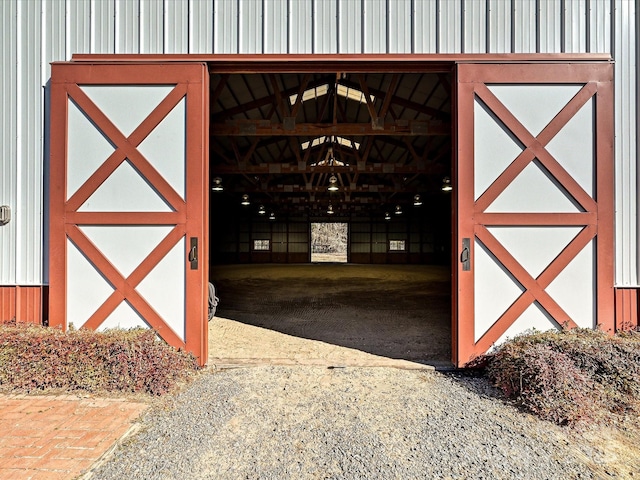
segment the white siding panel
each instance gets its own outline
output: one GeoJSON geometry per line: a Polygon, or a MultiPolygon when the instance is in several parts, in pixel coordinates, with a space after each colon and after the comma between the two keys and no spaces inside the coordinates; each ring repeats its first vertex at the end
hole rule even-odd
{"type": "Polygon", "coordinates": [[[161,44],[159,50],[156,42],[152,42],[149,35],[149,31],[155,27],[155,11],[159,7],[161,12],[161,4],[150,0],[129,1],[127,0],[116,0],[115,7],[115,53],[127,54],[144,53],[162,53],[161,44]],[[139,31],[142,24],[143,32],[139,31]],[[140,47],[143,45],[146,47],[144,50],[140,47]]]}
{"type": "MultiPolygon", "coordinates": [[[[0,111],[0,205],[9,205],[12,210],[12,221],[6,225],[0,227],[0,285],[14,284],[16,280],[15,262],[16,242],[16,229],[15,212],[17,204],[16,190],[17,186],[17,150],[16,135],[17,65],[17,48],[15,35],[0,35],[0,79],[0,100],[3,107],[0,111]]],[[[4,32],[17,32],[17,19],[16,4],[12,2],[1,2],[0,7],[0,26],[4,32]]]]}
{"type": "MultiPolygon", "coordinates": [[[[150,0],[140,0],[140,53],[164,53],[164,20],[163,22],[164,10],[161,2],[150,0]]],[[[121,28],[116,29],[121,31],[121,28]]]]}
{"type": "Polygon", "coordinates": [[[514,26],[512,34],[514,37],[515,52],[520,53],[536,53],[536,2],[529,0],[514,0],[513,22],[514,26]]]}
{"type": "Polygon", "coordinates": [[[586,52],[586,41],[587,37],[586,28],[586,22],[587,16],[585,0],[565,0],[565,52],[570,53],[586,52]]]}
{"type": "Polygon", "coordinates": [[[473,0],[471,1],[465,1],[464,5],[465,9],[463,13],[464,17],[464,53],[486,53],[486,38],[487,40],[486,18],[487,0],[473,0]]]}
{"type": "Polygon", "coordinates": [[[362,50],[362,2],[346,0],[341,0],[339,3],[338,22],[339,26],[339,36],[338,53],[360,53],[362,50]]]}
{"type": "Polygon", "coordinates": [[[287,53],[287,19],[288,5],[287,0],[265,0],[264,19],[264,53],[287,53]]]}
{"type": "Polygon", "coordinates": [[[189,39],[190,53],[212,53],[213,47],[213,3],[209,2],[204,2],[200,0],[190,0],[189,9],[189,13],[190,17],[189,22],[190,27],[189,32],[189,39]]]}
{"type": "Polygon", "coordinates": [[[337,3],[334,1],[316,1],[314,15],[314,53],[337,53],[337,3]]]}
{"type": "Polygon", "coordinates": [[[448,1],[441,1],[439,14],[440,22],[440,34],[439,45],[440,49],[439,53],[461,53],[461,21],[462,15],[460,2],[448,1]]]}
{"type": "Polygon", "coordinates": [[[17,204],[14,212],[16,225],[16,283],[24,285],[39,285],[42,279],[42,139],[43,109],[41,79],[41,10],[39,2],[18,2],[17,13],[18,20],[17,29],[17,57],[18,61],[16,94],[18,99],[17,112],[17,204]]]}
{"type": "Polygon", "coordinates": [[[561,52],[561,3],[557,0],[540,0],[540,17],[539,21],[540,27],[540,53],[557,53],[561,52]]]}
{"type": "Polygon", "coordinates": [[[389,46],[388,53],[412,53],[412,21],[411,0],[396,0],[391,2],[390,1],[388,14],[389,34],[388,42],[389,46]]]}
{"type": "Polygon", "coordinates": [[[215,0],[214,7],[214,53],[238,53],[238,15],[237,4],[235,1],[223,0],[215,0]]]}
{"type": "Polygon", "coordinates": [[[415,53],[436,53],[437,49],[437,36],[436,27],[437,21],[436,0],[426,0],[415,3],[414,23],[415,27],[414,32],[415,39],[414,44],[415,53]]]}
{"type": "Polygon", "coordinates": [[[89,0],[77,0],[67,3],[67,36],[68,40],[67,45],[67,58],[76,53],[90,53],[91,49],[90,41],[91,37],[91,22],[90,18],[91,12],[91,4],[89,0]]]}
{"type": "Polygon", "coordinates": [[[289,5],[289,26],[290,30],[289,37],[289,53],[312,53],[312,45],[313,39],[312,34],[312,1],[303,2],[290,0],[289,5]]]}
{"type": "MultiPolygon", "coordinates": [[[[615,88],[616,94],[615,107],[616,139],[615,143],[616,157],[615,172],[616,176],[616,281],[618,286],[633,286],[638,285],[639,254],[638,249],[638,177],[636,143],[637,127],[636,95],[637,89],[634,79],[637,70],[635,44],[636,34],[633,22],[618,21],[616,26],[615,51],[615,88]]],[[[616,14],[618,19],[634,19],[635,13],[633,3],[626,0],[616,0],[616,14]]]]}
{"type": "Polygon", "coordinates": [[[112,53],[115,47],[115,24],[114,20],[115,14],[115,2],[111,0],[110,1],[98,0],[91,0],[91,44],[90,48],[92,53],[112,53]]]}
{"type": "Polygon", "coordinates": [[[382,0],[364,0],[363,8],[364,10],[364,53],[386,53],[387,49],[387,18],[386,1],[382,0]]]}
{"type": "Polygon", "coordinates": [[[611,0],[591,0],[590,19],[590,51],[594,53],[606,53],[611,51],[611,0]]]}
{"type": "Polygon", "coordinates": [[[46,1],[43,5],[42,34],[42,53],[44,56],[42,64],[43,86],[50,77],[50,62],[56,60],[56,61],[69,60],[66,56],[65,5],[63,2],[55,1],[46,1]]]}
{"type": "Polygon", "coordinates": [[[175,53],[180,54],[189,53],[188,32],[189,27],[188,20],[188,2],[183,0],[164,0],[164,53],[175,53]]]}
{"type": "Polygon", "coordinates": [[[489,0],[489,47],[490,53],[511,53],[511,4],[502,0],[489,0]]]}
{"type": "Polygon", "coordinates": [[[262,53],[263,21],[262,2],[240,2],[239,11],[240,22],[239,26],[240,30],[239,39],[239,53],[262,53]]]}

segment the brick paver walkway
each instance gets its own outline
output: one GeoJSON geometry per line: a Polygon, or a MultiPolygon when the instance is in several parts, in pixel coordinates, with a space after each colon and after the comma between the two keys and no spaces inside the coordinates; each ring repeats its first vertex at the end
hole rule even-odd
{"type": "Polygon", "coordinates": [[[72,395],[54,396],[0,395],[0,479],[72,479],[83,473],[129,429],[132,423],[148,405],[126,401],[121,399],[81,398],[72,395]]]}

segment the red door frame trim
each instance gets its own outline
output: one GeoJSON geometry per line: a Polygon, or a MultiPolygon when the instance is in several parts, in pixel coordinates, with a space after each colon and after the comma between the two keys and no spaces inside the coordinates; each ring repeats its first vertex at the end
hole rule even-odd
{"type": "Polygon", "coordinates": [[[50,325],[66,328],[66,257],[67,239],[73,242],[114,287],[114,291],[84,325],[96,329],[125,298],[167,342],[176,347],[185,348],[196,356],[201,365],[207,364],[208,345],[205,305],[201,300],[207,296],[208,264],[208,218],[204,215],[208,210],[208,107],[205,96],[208,91],[209,77],[207,66],[197,62],[162,64],[89,65],[77,63],[56,63],[52,65],[51,96],[52,107],[51,136],[51,195],[50,325]],[[185,341],[181,340],[159,315],[135,289],[142,280],[165,255],[184,237],[186,250],[189,236],[202,239],[198,270],[186,269],[185,301],[186,305],[185,341]],[[174,227],[128,277],[124,278],[83,233],[78,225],[117,225],[138,224],[169,225],[174,227]],[[130,161],[172,208],[172,212],[77,212],[91,194],[126,160],[130,161]],[[136,85],[172,84],[176,85],[129,136],[125,137],[78,86],[87,84],[116,85],[136,85]],[[76,103],[115,146],[115,150],[70,198],[66,200],[67,132],[68,104],[70,100],[76,103]],[[138,146],[170,112],[186,96],[186,146],[185,201],[137,150],[138,146]]]}
{"type": "MultiPolygon", "coordinates": [[[[462,366],[476,355],[484,353],[533,302],[537,301],[559,324],[574,328],[577,323],[544,291],[558,275],[594,238],[596,246],[596,319],[600,328],[611,333],[614,329],[613,260],[613,71],[611,63],[596,64],[546,65],[458,65],[457,117],[458,130],[465,134],[458,137],[458,159],[456,166],[462,174],[457,176],[458,221],[454,229],[457,240],[453,251],[459,254],[461,237],[478,238],[526,289],[478,341],[474,341],[474,319],[473,270],[464,273],[455,259],[458,285],[458,344],[454,349],[454,363],[462,366]],[[486,209],[534,158],[543,164],[583,209],[584,213],[485,213],[486,209]],[[523,151],[479,198],[474,202],[473,170],[474,166],[474,98],[479,98],[526,147],[523,151]],[[486,229],[494,225],[572,225],[585,227],[535,280],[486,229]],[[509,84],[548,84],[585,83],[582,88],[541,133],[534,137],[485,86],[490,83],[509,84]],[[596,122],[595,127],[595,200],[591,197],[544,148],[591,97],[595,99],[596,122]]],[[[474,245],[471,241],[471,257],[475,258],[474,245]]]]}
{"type": "MultiPolygon", "coordinates": [[[[472,79],[453,67],[457,65],[474,64],[474,70],[488,83],[505,81],[502,68],[512,69],[511,77],[523,64],[545,64],[569,73],[585,66],[589,71],[585,83],[594,82],[598,84],[611,81],[610,75],[601,71],[600,64],[612,61],[608,54],[570,54],[271,54],[267,55],[243,54],[147,54],[77,54],[72,57],[73,64],[118,65],[118,71],[128,66],[133,69],[142,64],[153,65],[157,70],[157,78],[162,78],[164,68],[178,64],[206,63],[212,72],[223,74],[234,73],[287,72],[320,72],[340,70],[346,72],[411,72],[434,71],[451,72],[458,89],[452,92],[452,112],[458,112],[458,96],[465,93],[473,95],[472,79]]],[[[613,199],[605,198],[612,192],[613,178],[612,167],[598,162],[597,177],[605,186],[609,180],[609,190],[598,190],[598,210],[586,208],[587,212],[579,214],[548,214],[541,218],[539,214],[510,215],[475,212],[476,218],[486,225],[498,221],[501,225],[516,224],[521,220],[535,224],[562,225],[594,225],[597,217],[599,224],[598,237],[611,246],[613,237],[612,218],[613,199]]],[[[464,329],[458,330],[458,318],[473,318],[473,310],[459,307],[457,283],[457,241],[459,230],[473,230],[473,224],[458,218],[458,204],[464,201],[464,191],[473,193],[473,183],[467,178],[458,179],[459,161],[455,156],[452,162],[452,178],[459,191],[452,199],[452,222],[453,226],[452,251],[453,298],[452,313],[452,351],[455,364],[467,353],[459,351],[460,343],[472,344],[473,335],[464,329]]],[[[597,159],[613,150],[613,122],[598,116],[597,159]]],[[[174,216],[182,216],[183,212],[149,214],[141,223],[172,222],[177,221],[174,216]]],[[[68,211],[64,213],[68,222],[88,224],[96,222],[89,213],[68,211]]],[[[598,248],[598,271],[603,271],[613,264],[613,251],[598,248]]],[[[610,108],[613,104],[612,88],[599,89],[596,95],[599,107],[610,108]]],[[[452,144],[459,147],[458,154],[462,157],[473,153],[467,141],[460,144],[456,126],[452,122],[452,144]]],[[[134,222],[132,214],[111,212],[102,214],[102,219],[122,223],[134,222]]],[[[203,104],[206,111],[200,121],[203,126],[201,143],[208,152],[208,102],[203,104]]],[[[104,84],[119,83],[120,73],[105,72],[102,80],[104,84]]],[[[548,77],[546,73],[532,75],[528,73],[527,82],[547,83],[548,77]]],[[[60,178],[59,172],[52,171],[52,185],[64,185],[64,178],[60,178]]],[[[52,135],[63,133],[61,126],[67,123],[52,121],[52,135]]],[[[598,318],[610,312],[606,298],[600,305],[598,318]]],[[[57,83],[79,80],[60,71],[57,83]]],[[[200,199],[199,209],[208,213],[208,196],[200,199]]],[[[51,212],[52,218],[63,213],[52,201],[51,212]]],[[[205,214],[204,247],[208,244],[208,219],[205,214]]],[[[458,124],[468,124],[473,125],[473,117],[458,118],[458,124]]],[[[60,246],[51,244],[52,258],[61,253],[60,246]]],[[[592,207],[589,200],[578,193],[581,201],[592,207]]],[[[206,352],[206,334],[199,350],[206,352]]],[[[533,143],[530,150],[537,153],[541,147],[533,143]]],[[[614,320],[603,319],[603,326],[608,327],[614,320]]],[[[203,178],[208,180],[208,163],[206,163],[203,178]]],[[[566,177],[572,191],[580,192],[566,177]]],[[[187,217],[194,202],[190,201],[187,206],[187,217]]],[[[58,86],[52,82],[52,98],[58,86]]],[[[608,284],[613,292],[613,273],[608,284]]],[[[206,284],[201,297],[206,298],[206,284]]],[[[188,175],[187,184],[195,180],[188,175]]],[[[60,230],[52,227],[52,235],[60,230]]],[[[54,67],[68,63],[53,63],[54,67]]]]}

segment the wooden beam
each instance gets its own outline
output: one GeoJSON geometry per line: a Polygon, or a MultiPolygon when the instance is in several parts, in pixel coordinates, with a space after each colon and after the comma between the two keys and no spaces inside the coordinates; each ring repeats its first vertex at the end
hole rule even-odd
{"type": "Polygon", "coordinates": [[[247,165],[243,167],[235,165],[211,165],[210,169],[212,175],[232,175],[237,174],[258,175],[281,174],[311,174],[311,175],[332,173],[359,174],[435,174],[446,173],[447,169],[441,164],[429,163],[423,166],[414,165],[383,163],[360,163],[359,165],[339,166],[311,166],[307,165],[301,168],[299,164],[262,163],[258,165],[247,165]]]}
{"type": "Polygon", "coordinates": [[[389,122],[374,129],[370,123],[341,123],[336,125],[323,123],[305,123],[297,124],[292,128],[286,129],[282,123],[272,123],[268,120],[236,120],[211,125],[211,136],[321,136],[325,135],[348,136],[369,136],[382,135],[405,136],[435,136],[450,135],[451,127],[449,123],[438,121],[405,121],[389,122]]]}

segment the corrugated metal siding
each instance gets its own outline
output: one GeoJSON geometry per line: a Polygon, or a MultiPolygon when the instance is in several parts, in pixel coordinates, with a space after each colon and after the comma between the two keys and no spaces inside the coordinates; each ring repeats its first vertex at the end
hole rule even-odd
{"type": "MultiPolygon", "coordinates": [[[[17,204],[17,136],[16,92],[17,80],[16,35],[0,35],[0,53],[1,57],[0,68],[0,100],[2,107],[0,111],[0,205],[9,205],[12,209],[13,218],[15,215],[15,208],[17,204]]],[[[11,284],[15,282],[16,230],[16,222],[12,221],[6,225],[0,227],[0,283],[7,283],[11,284]]],[[[3,32],[16,32],[17,15],[16,5],[12,2],[1,2],[0,7],[0,24],[3,32]]]]}
{"type": "Polygon", "coordinates": [[[48,82],[51,61],[69,60],[74,53],[464,53],[595,52],[614,54],[616,62],[616,182],[617,194],[616,233],[617,283],[621,286],[638,286],[637,149],[637,35],[634,23],[635,0],[186,0],[23,0],[0,3],[3,37],[0,41],[2,60],[2,127],[0,199],[11,204],[16,219],[0,231],[0,284],[42,283],[42,234],[41,209],[43,87],[48,82]]]}

